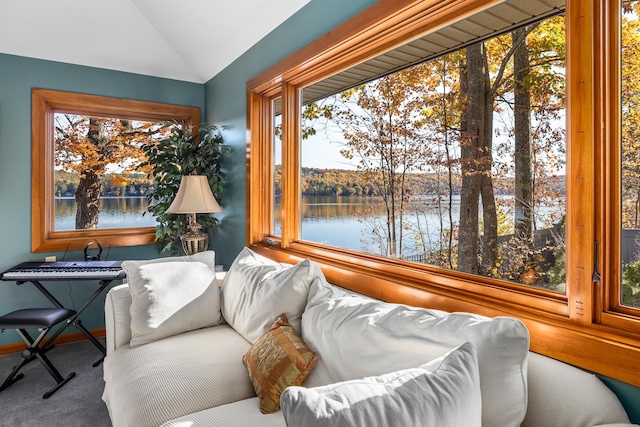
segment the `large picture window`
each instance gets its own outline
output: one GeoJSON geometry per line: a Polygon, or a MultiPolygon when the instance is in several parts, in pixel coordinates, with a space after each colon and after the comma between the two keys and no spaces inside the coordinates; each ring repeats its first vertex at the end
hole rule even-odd
{"type": "Polygon", "coordinates": [[[323,265],[327,279],[341,286],[385,300],[448,310],[520,317],[530,330],[532,350],[639,386],[635,362],[640,355],[640,246],[638,214],[636,96],[639,2],[630,0],[566,1],[507,0],[502,2],[468,0],[434,3],[417,1],[400,4],[382,1],[249,82],[248,245],[280,262],[311,258],[323,265]],[[256,214],[266,203],[279,220],[266,227],[256,214]],[[263,131],[277,115],[278,139],[263,131]],[[274,196],[272,175],[266,171],[277,171],[280,198],[274,196]],[[273,143],[281,144],[281,157],[273,157],[273,143]],[[271,102],[279,98],[277,113],[271,102]]]}
{"type": "MultiPolygon", "coordinates": [[[[301,239],[342,248],[500,279],[565,292],[564,250],[566,134],[565,121],[565,45],[564,16],[555,16],[523,26],[510,32],[313,101],[303,105],[301,155],[301,239]]],[[[310,92],[316,92],[335,76],[311,86],[310,92]]],[[[414,42],[393,52],[407,50],[414,42]]]]}
{"type": "Polygon", "coordinates": [[[96,240],[111,246],[123,246],[154,243],[155,221],[151,215],[142,215],[146,210],[145,192],[154,184],[147,181],[145,171],[138,168],[143,156],[141,145],[163,138],[166,132],[163,123],[175,121],[190,126],[199,124],[199,108],[187,107],[35,89],[33,93],[33,109],[32,250],[39,251],[74,249],[70,244],[88,242],[96,240]]]}

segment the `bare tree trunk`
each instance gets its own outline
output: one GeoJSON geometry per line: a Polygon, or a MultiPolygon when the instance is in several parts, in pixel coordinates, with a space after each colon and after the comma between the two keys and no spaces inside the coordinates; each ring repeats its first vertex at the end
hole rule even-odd
{"type": "MultiPolygon", "coordinates": [[[[100,163],[97,159],[83,159],[83,165],[87,165],[87,169],[80,174],[80,180],[75,193],[75,198],[77,207],[76,214],[76,229],[96,229],[98,227],[100,192],[100,173],[93,168],[93,164],[100,163]]],[[[106,134],[103,121],[92,117],[90,120],[90,129],[87,134],[90,143],[95,146],[96,157],[104,158],[111,155],[110,141],[106,134]]]]}
{"type": "Polygon", "coordinates": [[[387,182],[388,194],[387,192],[388,214],[388,219],[387,217],[389,232],[389,256],[394,258],[398,257],[397,244],[397,195],[396,180],[394,166],[394,162],[395,162],[393,149],[396,142],[393,131],[393,123],[390,111],[389,113],[388,122],[389,130],[389,136],[388,151],[386,154],[387,182]]]}
{"type": "Polygon", "coordinates": [[[76,229],[98,229],[100,186],[101,185],[99,176],[92,172],[85,172],[79,183],[75,193],[75,199],[77,207],[76,214],[76,229]]]}
{"type": "Polygon", "coordinates": [[[462,182],[460,208],[460,221],[458,255],[458,270],[475,274],[479,272],[478,264],[479,242],[479,199],[481,191],[482,177],[482,166],[480,161],[484,146],[483,142],[486,124],[484,114],[486,86],[485,74],[484,47],[482,43],[478,43],[466,48],[466,63],[461,71],[461,90],[462,96],[466,95],[466,115],[461,122],[461,160],[462,182]]]}
{"type": "MultiPolygon", "coordinates": [[[[482,252],[482,262],[483,269],[482,274],[490,276],[496,264],[498,256],[497,231],[497,214],[492,172],[493,156],[492,136],[493,128],[493,103],[494,99],[493,94],[486,92],[484,109],[485,117],[485,125],[484,129],[482,161],[483,171],[481,177],[482,181],[481,186],[481,192],[483,212],[483,222],[484,226],[482,252]]],[[[488,71],[485,75],[486,88],[490,87],[488,71]]],[[[485,70],[489,70],[486,64],[486,55],[484,55],[485,63],[485,70]]]]}
{"type": "MultiPolygon", "coordinates": [[[[444,126],[443,125],[444,143],[446,158],[448,194],[448,205],[447,205],[450,228],[448,235],[446,257],[447,266],[449,269],[453,269],[453,225],[453,211],[452,207],[453,199],[453,166],[451,160],[449,133],[449,121],[447,104],[446,99],[446,95],[443,91],[442,98],[442,106],[444,126]]],[[[442,214],[440,212],[440,228],[441,240],[443,240],[443,229],[444,231],[442,214]]],[[[440,206],[440,185],[438,181],[438,203],[440,206]]],[[[443,82],[443,88],[445,85],[445,71],[442,78],[443,82]]]]}
{"type": "Polygon", "coordinates": [[[530,64],[524,29],[518,29],[511,34],[514,45],[520,40],[525,39],[514,49],[514,109],[515,131],[515,229],[516,235],[532,254],[533,251],[533,179],[531,163],[532,154],[531,150],[530,93],[526,79],[530,71],[530,64]]]}

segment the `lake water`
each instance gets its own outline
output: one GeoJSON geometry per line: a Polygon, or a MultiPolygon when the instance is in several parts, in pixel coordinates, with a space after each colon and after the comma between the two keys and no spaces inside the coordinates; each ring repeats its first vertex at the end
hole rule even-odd
{"type": "MultiPolygon", "coordinates": [[[[372,245],[372,252],[377,252],[370,229],[375,228],[380,230],[384,229],[384,221],[386,217],[381,199],[364,197],[330,196],[302,197],[301,218],[301,234],[303,240],[320,243],[342,248],[367,252],[367,245],[372,245]]],[[[147,204],[145,197],[103,197],[100,202],[99,228],[139,227],[156,226],[155,218],[151,214],[142,215],[145,211],[147,204]]],[[[419,215],[415,209],[406,215],[414,224],[419,220],[422,238],[427,245],[436,243],[440,237],[438,232],[442,229],[450,229],[448,213],[444,211],[443,221],[440,225],[440,217],[435,199],[425,197],[420,200],[419,215]]],[[[75,230],[76,205],[74,198],[57,198],[55,202],[55,230],[75,230]]],[[[413,253],[415,233],[406,232],[403,240],[406,254],[413,253]]],[[[453,202],[451,215],[455,224],[459,219],[459,199],[455,198],[453,202]]],[[[281,234],[279,214],[276,214],[275,234],[281,234]]],[[[558,217],[560,208],[547,208],[548,211],[555,210],[558,217]]],[[[274,211],[280,213],[280,207],[278,203],[274,211]]]]}
{"type": "MultiPolygon", "coordinates": [[[[143,227],[153,226],[154,228],[157,223],[154,217],[149,214],[143,215],[147,206],[147,200],[143,197],[101,197],[100,202],[99,228],[143,227]]],[[[56,198],[54,203],[55,221],[54,229],[58,231],[75,229],[76,201],[72,198],[56,198]]]]}
{"type": "MultiPolygon", "coordinates": [[[[380,198],[340,196],[306,196],[302,198],[301,215],[301,236],[303,240],[320,243],[342,248],[375,253],[379,252],[373,238],[371,229],[384,230],[386,218],[384,206],[380,198]]],[[[405,214],[405,219],[414,224],[414,230],[419,227],[421,233],[405,231],[403,242],[405,255],[420,252],[420,245],[433,248],[437,247],[440,237],[440,230],[450,230],[451,226],[446,205],[438,206],[437,199],[429,196],[414,197],[415,205],[405,214]],[[419,244],[415,244],[418,235],[421,240],[419,244]]],[[[564,205],[548,208],[539,208],[537,223],[539,228],[545,227],[544,221],[557,222],[564,212],[564,205]]],[[[454,224],[458,223],[460,203],[459,196],[454,196],[451,208],[451,218],[454,224]]],[[[275,234],[279,235],[281,231],[279,214],[276,214],[275,234]]],[[[502,197],[503,204],[514,198],[502,197]]],[[[276,204],[276,212],[280,213],[280,205],[276,204]]],[[[508,207],[504,213],[509,214],[508,207]]]]}
{"type": "MultiPolygon", "coordinates": [[[[302,198],[301,239],[347,249],[367,251],[367,245],[374,245],[371,228],[381,230],[385,228],[386,214],[381,198],[338,196],[310,196],[302,198]]],[[[437,239],[437,233],[431,223],[440,218],[433,204],[423,205],[424,211],[421,217],[424,224],[429,223],[430,227],[427,233],[431,239],[437,239]]],[[[455,201],[453,208],[453,219],[457,220],[459,213],[459,201],[455,201]]],[[[415,246],[405,238],[405,247],[415,246]]],[[[450,228],[450,224],[446,222],[443,227],[450,228]]]]}

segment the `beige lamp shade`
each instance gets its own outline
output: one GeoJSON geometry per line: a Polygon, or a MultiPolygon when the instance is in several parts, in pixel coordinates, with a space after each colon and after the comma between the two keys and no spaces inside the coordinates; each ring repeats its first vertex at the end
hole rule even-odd
{"type": "Polygon", "coordinates": [[[182,178],[178,193],[166,212],[172,214],[205,213],[221,212],[222,210],[213,195],[206,176],[196,175],[185,175],[182,178]]]}

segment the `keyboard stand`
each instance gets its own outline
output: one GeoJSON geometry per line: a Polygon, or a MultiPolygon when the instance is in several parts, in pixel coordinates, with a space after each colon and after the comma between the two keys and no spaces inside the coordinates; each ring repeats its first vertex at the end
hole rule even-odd
{"type": "MultiPolygon", "coordinates": [[[[84,334],[89,341],[100,350],[103,356],[91,366],[96,367],[103,361],[106,354],[106,348],[81,324],[81,320],[77,318],[84,311],[88,305],[96,299],[113,280],[100,280],[98,289],[91,295],[87,299],[76,312],[76,314],[66,320],[66,325],[58,329],[56,333],[50,337],[42,347],[42,351],[47,351],[52,345],[54,340],[65,330],[70,326],[76,326],[79,331],[84,334]]],[[[29,281],[15,281],[19,285],[28,282],[30,282],[58,308],[65,308],[38,280],[31,280],[29,281]]]]}
{"type": "MultiPolygon", "coordinates": [[[[98,289],[83,303],[73,316],[67,319],[67,324],[64,328],[60,328],[56,333],[52,335],[42,347],[45,352],[56,338],[66,329],[70,326],[75,326],[83,333],[92,344],[98,348],[102,354],[102,358],[93,364],[93,368],[101,364],[107,354],[107,350],[89,331],[81,322],[78,316],[86,309],[88,305],[92,303],[113,280],[100,280],[98,289]]],[[[38,280],[29,280],[41,292],[58,308],[65,308],[38,280]]],[[[17,281],[16,284],[20,285],[26,281],[17,281]]]]}

